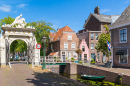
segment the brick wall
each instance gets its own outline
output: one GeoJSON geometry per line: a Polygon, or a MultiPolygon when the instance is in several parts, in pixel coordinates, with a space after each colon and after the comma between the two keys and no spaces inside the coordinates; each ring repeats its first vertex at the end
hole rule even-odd
{"type": "MultiPolygon", "coordinates": [[[[60,69],[61,71],[62,69],[62,73],[73,74],[81,74],[82,71],[84,74],[93,75],[102,76],[106,76],[105,79],[107,81],[114,82],[115,83],[119,83],[119,74],[115,72],[112,72],[101,69],[96,68],[92,67],[91,67],[80,65],[67,63],[66,66],[62,66],[61,64],[60,69]],[[62,68],[63,67],[65,68],[62,68]]],[[[128,75],[123,75],[122,80],[122,84],[130,86],[130,76],[128,75]]]]}

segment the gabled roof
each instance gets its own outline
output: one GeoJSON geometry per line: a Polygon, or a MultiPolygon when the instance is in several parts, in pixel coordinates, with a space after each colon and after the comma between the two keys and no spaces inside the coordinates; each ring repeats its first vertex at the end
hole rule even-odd
{"type": "Polygon", "coordinates": [[[111,23],[111,16],[109,15],[101,15],[100,13],[100,15],[92,13],[91,13],[93,16],[101,22],[106,22],[111,23]]]}
{"type": "Polygon", "coordinates": [[[68,25],[60,29],[58,29],[58,30],[53,38],[53,42],[54,41],[60,40],[59,39],[61,36],[63,32],[63,31],[70,32],[74,32],[68,25]]]}
{"type": "Polygon", "coordinates": [[[90,13],[90,14],[83,27],[84,29],[91,16],[93,16],[100,22],[104,22],[111,23],[111,16],[109,15],[103,15],[99,14],[99,15],[95,13],[90,13]]]}
{"type": "Polygon", "coordinates": [[[121,15],[110,27],[110,28],[121,25],[122,24],[129,23],[130,21],[130,4],[124,11],[121,15]]]}

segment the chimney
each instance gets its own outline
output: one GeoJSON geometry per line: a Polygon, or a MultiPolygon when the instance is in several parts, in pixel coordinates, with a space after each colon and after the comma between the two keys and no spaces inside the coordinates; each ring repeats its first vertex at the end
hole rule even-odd
{"type": "Polygon", "coordinates": [[[99,15],[100,13],[99,6],[97,6],[94,11],[94,13],[99,15]]]}

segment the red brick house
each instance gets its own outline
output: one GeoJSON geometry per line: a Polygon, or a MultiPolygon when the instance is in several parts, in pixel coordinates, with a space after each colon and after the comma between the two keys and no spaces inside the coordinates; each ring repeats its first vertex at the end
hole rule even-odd
{"type": "MultiPolygon", "coordinates": [[[[102,52],[98,52],[97,54],[97,49],[96,51],[95,47],[98,42],[98,37],[97,39],[98,35],[102,34],[100,33],[104,33],[106,32],[104,26],[102,25],[108,24],[106,25],[110,25],[112,21],[111,22],[111,17],[113,16],[109,15],[104,15],[100,14],[99,7],[96,7],[94,11],[94,13],[90,13],[90,14],[87,20],[86,19],[84,26],[82,27],[86,29],[80,30],[77,34],[78,38],[79,36],[79,41],[82,41],[80,40],[85,39],[86,42],[88,46],[89,50],[89,57],[91,57],[91,59],[98,60],[100,62],[106,62],[107,59],[105,55],[104,56],[102,52]]],[[[115,21],[117,19],[116,17],[115,21]]]]}
{"type": "Polygon", "coordinates": [[[115,23],[112,24],[109,28],[110,28],[111,38],[111,43],[113,50],[112,54],[113,60],[113,66],[128,67],[130,67],[130,36],[129,38],[130,34],[129,31],[130,33],[130,4],[124,11],[121,15],[115,22],[115,23]]]}
{"type": "Polygon", "coordinates": [[[76,59],[77,59],[77,55],[78,56],[75,51],[77,48],[78,50],[79,41],[78,36],[77,38],[76,32],[74,32],[68,25],[60,29],[58,29],[56,33],[51,33],[50,36],[50,40],[49,47],[50,45],[48,53],[49,56],[60,56],[61,58],[62,60],[62,58],[65,59],[67,58],[70,59],[73,57],[76,59]]]}

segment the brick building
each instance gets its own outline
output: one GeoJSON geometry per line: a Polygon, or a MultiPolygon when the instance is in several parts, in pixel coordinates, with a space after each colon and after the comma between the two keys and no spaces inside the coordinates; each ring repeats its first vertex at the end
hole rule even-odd
{"type": "Polygon", "coordinates": [[[116,15],[115,17],[110,15],[101,15],[99,9],[99,7],[96,7],[94,11],[94,13],[90,13],[90,14],[87,20],[86,19],[84,26],[82,27],[86,29],[80,30],[77,34],[77,35],[79,38],[79,40],[85,39],[86,42],[88,46],[89,50],[89,57],[92,57],[90,58],[96,60],[96,59],[100,62],[105,62],[107,59],[105,55],[104,56],[102,52],[97,53],[97,49],[96,51],[95,47],[98,42],[98,37],[97,39],[98,35],[102,34],[100,33],[104,33],[106,32],[104,26],[102,26],[106,24],[109,25],[112,23],[110,22],[114,22],[118,17],[116,19],[116,15]],[[110,19],[113,17],[114,17],[113,21],[110,19]]]}
{"type": "Polygon", "coordinates": [[[73,57],[76,59],[77,59],[77,55],[78,56],[76,52],[75,51],[77,48],[78,50],[79,41],[78,36],[77,38],[76,32],[74,32],[68,25],[60,29],[58,29],[56,33],[51,33],[50,36],[50,41],[49,46],[50,46],[49,48],[48,55],[53,56],[59,56],[64,59],[66,59],[66,56],[69,60],[70,59],[73,57]]]}
{"type": "Polygon", "coordinates": [[[116,22],[112,24],[109,28],[110,28],[111,38],[111,44],[113,48],[113,52],[111,53],[113,53],[112,58],[113,56],[113,66],[128,67],[130,67],[130,36],[129,38],[130,34],[129,31],[130,33],[130,4],[124,11],[121,15],[116,21],[116,22]]]}

